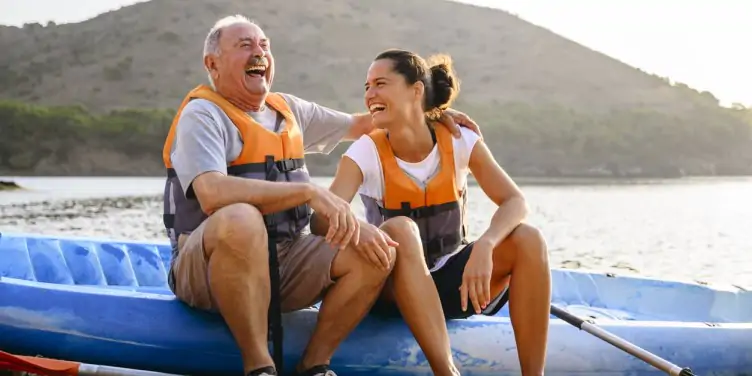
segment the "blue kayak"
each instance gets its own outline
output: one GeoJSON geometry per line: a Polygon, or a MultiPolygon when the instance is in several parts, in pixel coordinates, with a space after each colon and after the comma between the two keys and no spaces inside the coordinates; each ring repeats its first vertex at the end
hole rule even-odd
{"type": "MultiPolygon", "coordinates": [[[[114,240],[0,233],[0,350],[23,355],[37,355],[80,362],[190,375],[242,375],[242,367],[237,347],[220,316],[196,311],[179,302],[167,287],[166,272],[171,257],[168,243],[123,242],[114,240]]],[[[697,284],[558,269],[553,271],[553,303],[681,367],[690,367],[697,375],[752,375],[752,293],[733,288],[719,289],[697,284]]],[[[404,321],[367,317],[340,347],[332,360],[333,369],[340,375],[431,375],[429,366],[404,321]]],[[[658,370],[615,347],[557,318],[551,319],[546,375],[660,375],[658,370]]],[[[507,306],[494,317],[479,317],[448,322],[454,354],[463,375],[519,375],[519,364],[507,306]]],[[[285,362],[289,370],[296,363],[316,323],[317,307],[283,315],[285,362]]]]}

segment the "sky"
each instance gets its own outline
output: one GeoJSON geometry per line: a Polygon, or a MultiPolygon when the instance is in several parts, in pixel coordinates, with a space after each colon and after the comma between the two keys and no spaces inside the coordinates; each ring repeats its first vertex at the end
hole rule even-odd
{"type": "MultiPolygon", "coordinates": [[[[752,0],[455,0],[467,3],[504,9],[528,21],[643,70],[685,83],[696,89],[710,91],[726,105],[736,102],[752,107],[752,53],[749,48],[752,44],[752,23],[745,18],[752,14],[752,0]]],[[[27,22],[45,23],[50,20],[57,23],[80,22],[104,12],[145,0],[0,0],[0,24],[19,26],[27,22]]]]}

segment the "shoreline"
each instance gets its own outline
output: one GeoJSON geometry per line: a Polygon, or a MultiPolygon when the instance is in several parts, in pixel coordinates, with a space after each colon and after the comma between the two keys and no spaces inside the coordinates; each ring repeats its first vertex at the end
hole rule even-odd
{"type": "MultiPolygon", "coordinates": [[[[691,175],[676,177],[632,176],[585,176],[579,175],[557,176],[523,175],[508,174],[517,184],[532,185],[635,185],[673,183],[719,181],[743,181],[752,179],[752,174],[724,175],[691,175]]],[[[61,175],[39,174],[9,174],[5,172],[0,172],[0,191],[14,191],[27,189],[15,181],[19,179],[122,179],[164,179],[163,175],[150,175],[100,174],[61,175]]],[[[333,175],[311,174],[312,179],[334,179],[333,175]]],[[[468,185],[478,186],[478,182],[471,173],[468,177],[468,185]]]]}

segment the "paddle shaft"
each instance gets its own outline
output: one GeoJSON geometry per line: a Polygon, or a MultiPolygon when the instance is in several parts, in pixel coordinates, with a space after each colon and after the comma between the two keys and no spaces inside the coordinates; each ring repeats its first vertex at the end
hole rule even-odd
{"type": "Polygon", "coordinates": [[[115,367],[85,364],[82,363],[79,367],[78,372],[78,376],[178,376],[174,374],[171,374],[147,371],[115,367]]]}
{"type": "Polygon", "coordinates": [[[649,364],[656,368],[673,376],[694,376],[690,368],[682,368],[623,339],[611,333],[560,308],[553,305],[551,307],[551,313],[555,316],[572,325],[599,338],[649,364]]]}

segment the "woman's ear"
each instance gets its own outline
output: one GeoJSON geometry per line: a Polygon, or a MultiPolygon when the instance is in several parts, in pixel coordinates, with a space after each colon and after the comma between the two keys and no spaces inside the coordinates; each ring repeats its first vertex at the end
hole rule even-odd
{"type": "Polygon", "coordinates": [[[425,86],[422,81],[418,81],[413,85],[414,93],[414,99],[419,102],[423,100],[425,92],[425,86]]]}

